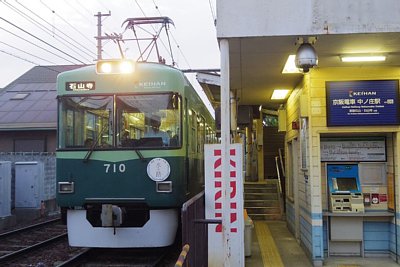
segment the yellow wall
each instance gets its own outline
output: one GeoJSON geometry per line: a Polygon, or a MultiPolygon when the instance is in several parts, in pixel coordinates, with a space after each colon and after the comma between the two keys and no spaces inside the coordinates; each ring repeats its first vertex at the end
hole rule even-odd
{"type": "MultiPolygon", "coordinates": [[[[340,134],[372,134],[376,133],[387,137],[387,146],[390,147],[387,151],[388,158],[388,173],[393,172],[398,170],[399,160],[396,153],[399,149],[399,143],[396,139],[399,137],[400,127],[396,126],[368,126],[346,127],[326,127],[326,114],[325,83],[329,81],[362,80],[400,79],[400,68],[388,67],[359,67],[357,68],[334,68],[314,69],[304,76],[303,80],[297,89],[295,89],[287,103],[287,129],[286,142],[300,135],[298,131],[291,130],[291,122],[299,119],[299,98],[300,94],[306,95],[308,108],[308,118],[309,134],[308,147],[309,151],[308,156],[308,167],[306,172],[309,176],[310,189],[309,194],[311,201],[311,213],[318,213],[322,212],[322,204],[321,193],[323,190],[321,183],[320,141],[321,134],[331,134],[335,133],[340,134]],[[394,138],[391,138],[393,132],[394,138]]],[[[398,174],[395,172],[395,180],[398,181],[398,174]]]]}

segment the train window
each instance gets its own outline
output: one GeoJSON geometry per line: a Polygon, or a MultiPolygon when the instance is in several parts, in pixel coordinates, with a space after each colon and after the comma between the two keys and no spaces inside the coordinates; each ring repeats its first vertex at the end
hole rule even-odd
{"type": "Polygon", "coordinates": [[[111,147],[113,137],[112,124],[113,102],[112,96],[65,96],[60,98],[60,118],[58,128],[59,126],[59,148],[80,148],[89,147],[98,148],[111,147]]]}
{"type": "Polygon", "coordinates": [[[191,152],[194,153],[196,153],[197,143],[197,116],[195,111],[193,110],[189,110],[189,124],[190,136],[190,140],[189,144],[191,148],[191,152]]]}
{"type": "Polygon", "coordinates": [[[180,148],[182,145],[182,107],[181,98],[178,94],[170,93],[159,93],[161,94],[120,95],[115,97],[111,96],[66,96],[60,97],[59,104],[59,143],[58,148],[65,149],[86,149],[90,148],[97,149],[132,148],[148,149],[161,148],[180,148]]]}
{"type": "Polygon", "coordinates": [[[197,151],[198,153],[202,153],[204,152],[205,136],[205,121],[204,117],[200,116],[198,116],[197,119],[197,145],[197,151]]]}
{"type": "Polygon", "coordinates": [[[117,138],[117,146],[122,148],[126,147],[145,148],[153,148],[157,147],[168,148],[181,147],[181,98],[176,94],[171,93],[167,94],[165,94],[131,95],[117,96],[117,127],[118,131],[117,138]]]}

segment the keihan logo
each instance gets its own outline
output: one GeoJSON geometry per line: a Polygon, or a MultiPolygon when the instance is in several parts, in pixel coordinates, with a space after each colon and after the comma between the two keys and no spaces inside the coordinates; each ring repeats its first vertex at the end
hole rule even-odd
{"type": "Polygon", "coordinates": [[[375,91],[367,91],[355,92],[351,90],[349,92],[349,97],[364,96],[376,96],[377,94],[377,92],[375,91]]]}

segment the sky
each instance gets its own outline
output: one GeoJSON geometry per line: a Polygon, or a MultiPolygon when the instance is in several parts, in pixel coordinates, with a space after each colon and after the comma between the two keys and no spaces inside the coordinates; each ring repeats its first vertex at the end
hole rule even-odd
{"type": "MultiPolygon", "coordinates": [[[[102,35],[122,34],[123,38],[134,38],[133,31],[125,29],[122,25],[126,18],[167,16],[175,23],[169,27],[170,43],[175,66],[181,69],[214,69],[220,67],[220,58],[214,23],[216,16],[215,0],[84,0],[0,0],[0,88],[4,87],[33,67],[39,65],[56,65],[93,64],[97,56],[96,37],[97,33],[97,16],[98,12],[111,15],[102,17],[102,35]]],[[[113,40],[103,40],[103,58],[121,58],[118,46],[113,40]]],[[[126,58],[138,59],[138,46],[131,40],[120,44],[126,58]]],[[[159,44],[160,54],[166,59],[166,63],[170,65],[172,61],[169,50],[169,44],[163,29],[159,44]]],[[[145,31],[138,29],[137,34],[148,38],[158,28],[144,28],[145,31]]],[[[142,41],[141,47],[142,51],[148,44],[142,41]]],[[[188,78],[193,81],[194,74],[188,78]]]]}

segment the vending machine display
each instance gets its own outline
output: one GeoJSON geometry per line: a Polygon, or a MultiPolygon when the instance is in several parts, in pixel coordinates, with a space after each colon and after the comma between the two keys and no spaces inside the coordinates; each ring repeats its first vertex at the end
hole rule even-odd
{"type": "Polygon", "coordinates": [[[330,206],[330,211],[336,213],[340,212],[343,213],[364,213],[364,200],[360,183],[358,172],[358,164],[327,164],[327,174],[329,190],[330,206]]]}

